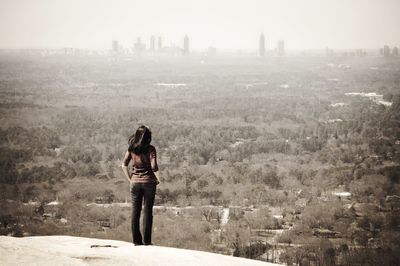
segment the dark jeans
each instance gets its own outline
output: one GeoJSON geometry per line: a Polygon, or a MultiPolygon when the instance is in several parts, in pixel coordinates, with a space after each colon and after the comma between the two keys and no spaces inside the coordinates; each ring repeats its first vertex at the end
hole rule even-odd
{"type": "Polygon", "coordinates": [[[130,189],[132,202],[132,233],[133,243],[140,245],[141,244],[151,244],[152,226],[153,219],[152,210],[153,208],[156,190],[156,184],[148,183],[134,183],[130,185],[130,189]],[[140,231],[140,217],[142,206],[142,202],[144,203],[144,207],[143,226],[144,239],[142,241],[142,235],[140,231]]]}

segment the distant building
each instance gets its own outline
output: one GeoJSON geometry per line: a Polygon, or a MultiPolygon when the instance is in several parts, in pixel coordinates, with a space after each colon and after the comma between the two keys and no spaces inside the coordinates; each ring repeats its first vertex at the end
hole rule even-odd
{"type": "Polygon", "coordinates": [[[331,49],[328,47],[326,47],[325,52],[326,56],[333,56],[334,52],[333,53],[333,49],[331,49]]]}
{"type": "Polygon", "coordinates": [[[391,55],[390,51],[390,47],[387,45],[386,44],[383,48],[383,56],[386,57],[390,57],[390,53],[391,55]]]}
{"type": "Polygon", "coordinates": [[[356,51],[356,55],[360,57],[362,57],[366,55],[366,51],[365,51],[361,49],[357,49],[356,51]]]}
{"type": "Polygon", "coordinates": [[[318,228],[317,228],[313,230],[313,235],[319,237],[330,238],[334,238],[341,234],[340,233],[335,231],[332,231],[328,229],[318,228]]]}
{"type": "Polygon", "coordinates": [[[155,36],[152,35],[150,39],[150,49],[151,51],[155,51],[155,36]]]}
{"type": "Polygon", "coordinates": [[[173,44],[170,45],[172,46],[164,46],[162,49],[162,51],[168,54],[173,55],[182,55],[184,51],[182,48],[173,43],[173,44]]]}
{"type": "Polygon", "coordinates": [[[104,230],[110,229],[112,228],[111,219],[109,218],[105,218],[107,219],[101,219],[97,220],[97,222],[99,226],[99,230],[106,231],[104,230]]]}
{"type": "Polygon", "coordinates": [[[285,52],[284,44],[284,40],[279,40],[278,43],[277,52],[278,56],[284,56],[285,52]]]}
{"type": "Polygon", "coordinates": [[[162,39],[160,35],[158,38],[158,51],[161,51],[162,49],[162,39]]]}
{"type": "Polygon", "coordinates": [[[392,50],[392,55],[396,57],[398,56],[399,52],[399,51],[398,47],[394,47],[392,50]]]}
{"type": "Polygon", "coordinates": [[[265,56],[266,47],[265,46],[265,38],[264,34],[261,34],[259,40],[259,56],[265,56]]]}
{"type": "Polygon", "coordinates": [[[139,54],[143,52],[146,48],[146,45],[145,44],[141,42],[141,38],[137,38],[137,42],[134,44],[134,48],[135,52],[139,54]]]}
{"type": "Polygon", "coordinates": [[[209,56],[215,56],[217,53],[217,49],[215,47],[211,46],[209,47],[207,52],[209,56]]]}
{"type": "Polygon", "coordinates": [[[112,50],[114,53],[118,53],[119,49],[119,45],[118,41],[114,40],[112,42],[112,50]]]}
{"type": "Polygon", "coordinates": [[[186,35],[185,34],[184,40],[184,44],[183,53],[184,55],[188,55],[189,53],[189,37],[186,35]]]}
{"type": "Polygon", "coordinates": [[[64,54],[67,55],[74,55],[74,48],[64,48],[64,54]]]}

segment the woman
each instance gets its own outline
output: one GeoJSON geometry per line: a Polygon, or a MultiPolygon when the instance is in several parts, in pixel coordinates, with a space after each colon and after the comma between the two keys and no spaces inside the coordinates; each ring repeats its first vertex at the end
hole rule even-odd
{"type": "Polygon", "coordinates": [[[132,233],[133,243],[136,245],[151,245],[152,223],[153,216],[152,211],[155,197],[156,185],[159,184],[158,173],[158,168],[156,154],[156,150],[154,146],[150,145],[151,141],[151,130],[146,126],[142,125],[137,129],[136,133],[129,138],[128,144],[129,146],[124,158],[122,166],[125,175],[130,183],[130,189],[132,200],[132,233]],[[142,207],[142,201],[144,201],[144,206],[143,229],[144,237],[142,240],[142,235],[139,227],[140,215],[142,207]],[[128,166],[130,161],[132,161],[132,174],[129,173],[128,166]]]}

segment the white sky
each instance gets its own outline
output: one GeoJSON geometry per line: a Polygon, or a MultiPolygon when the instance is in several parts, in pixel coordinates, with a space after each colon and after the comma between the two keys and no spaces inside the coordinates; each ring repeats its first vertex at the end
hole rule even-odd
{"type": "Polygon", "coordinates": [[[275,48],[277,39],[284,39],[287,49],[323,48],[327,46],[334,48],[377,48],[387,44],[391,46],[400,46],[400,0],[140,0],[0,0],[0,48],[56,48],[69,47],[103,49],[111,48],[111,42],[114,38],[130,48],[138,36],[148,45],[151,34],[163,36],[163,45],[177,44],[182,47],[183,37],[187,33],[190,38],[191,48],[200,50],[212,46],[222,49],[257,49],[259,36],[262,32],[266,35],[268,48],[275,48]]]}

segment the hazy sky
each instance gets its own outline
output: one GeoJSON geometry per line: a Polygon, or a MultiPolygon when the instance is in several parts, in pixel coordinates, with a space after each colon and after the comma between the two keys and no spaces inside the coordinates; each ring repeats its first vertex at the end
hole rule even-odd
{"type": "Polygon", "coordinates": [[[112,39],[118,40],[125,46],[132,47],[132,43],[139,37],[148,44],[151,34],[163,36],[163,44],[168,45],[172,43],[182,46],[183,35],[188,34],[190,38],[191,48],[201,50],[211,46],[221,49],[257,49],[258,37],[262,32],[266,35],[268,48],[275,48],[277,39],[284,39],[287,49],[323,48],[327,46],[334,48],[376,48],[388,44],[392,46],[400,46],[400,0],[140,0],[0,0],[0,48],[56,48],[69,47],[102,49],[111,47],[112,39]]]}

